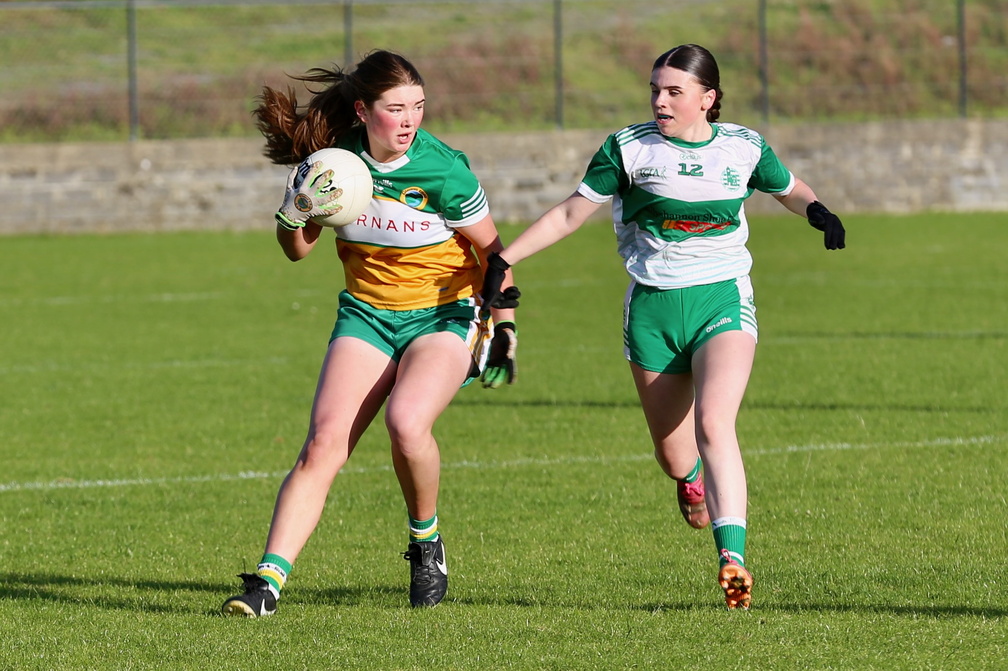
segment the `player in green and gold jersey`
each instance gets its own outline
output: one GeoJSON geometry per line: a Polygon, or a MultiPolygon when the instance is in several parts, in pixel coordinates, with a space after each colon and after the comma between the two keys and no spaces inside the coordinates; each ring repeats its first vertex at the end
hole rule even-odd
{"type": "MultiPolygon", "coordinates": [[[[512,311],[518,294],[508,275],[506,292],[491,304],[483,304],[477,291],[488,254],[502,248],[483,190],[465,156],[419,128],[424,114],[425,92],[422,78],[410,62],[398,54],[378,50],[365,57],[353,71],[314,69],[301,78],[315,91],[305,109],[299,108],[294,94],[265,88],[255,116],[267,141],[266,154],[274,163],[293,166],[321,148],[339,147],[356,153],[369,165],[374,183],[373,199],[358,221],[337,229],[335,245],[344,270],[345,289],[340,292],[338,314],[318,380],[307,436],[294,466],[280,487],[263,555],[255,574],[242,574],[244,592],[225,601],[222,613],[255,617],[272,614],[294,562],[319,522],[331,484],[384,404],[393,464],[407,508],[409,540],[404,556],[410,561],[410,604],[416,607],[437,605],[447,593],[448,571],[437,515],[440,457],[432,426],[462,385],[481,374],[487,388],[513,381],[516,334],[512,311]]],[[[327,214],[324,199],[315,201],[306,187],[295,193],[292,179],[284,203],[299,196],[307,211],[284,207],[277,213],[277,239],[286,256],[296,262],[312,252],[325,230],[310,219],[327,214]]]]}

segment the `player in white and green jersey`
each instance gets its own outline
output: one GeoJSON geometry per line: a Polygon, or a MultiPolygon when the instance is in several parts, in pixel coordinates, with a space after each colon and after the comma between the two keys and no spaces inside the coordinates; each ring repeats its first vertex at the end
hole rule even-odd
{"type": "Polygon", "coordinates": [[[718,123],[721,95],[717,62],[705,48],[684,44],[659,56],[651,71],[652,121],[628,126],[610,136],[592,159],[576,192],[543,215],[498,255],[491,254],[484,279],[483,300],[497,297],[508,267],[572,234],[603,204],[611,200],[618,249],[631,280],[624,303],[624,347],[662,470],[677,483],[678,505],[688,524],[699,529],[711,524],[719,562],[718,577],[728,608],[749,608],[753,578],[744,559],[747,516],[746,476],[734,427],[752,366],[758,333],[753,292],[749,277],[752,260],[746,246],[749,230],[742,203],[756,190],[771,194],[789,210],[804,217],[823,234],[826,249],[843,249],[845,234],[841,221],[818,201],[812,189],[784,166],[759,133],[736,124],[718,123]]]}
{"type": "Polygon", "coordinates": [[[794,186],[794,178],[757,132],[733,124],[711,123],[711,136],[705,141],[687,142],[664,136],[656,121],[630,126],[610,136],[592,159],[577,193],[600,205],[611,198],[619,251],[633,280],[666,290],[708,284],[748,275],[752,259],[746,247],[749,230],[742,203],[756,190],[786,196],[794,186]]]}
{"type": "Polygon", "coordinates": [[[306,162],[292,171],[283,205],[276,214],[278,243],[292,262],[307,257],[325,230],[311,219],[329,214],[340,204],[310,187],[325,166],[307,162],[308,155],[327,147],[343,147],[361,156],[370,168],[374,184],[373,198],[359,220],[337,230],[336,247],[344,268],[345,289],[340,291],[337,318],[320,372],[306,438],[294,466],[280,487],[264,551],[255,573],[241,573],[245,591],[223,602],[223,614],[256,617],[273,614],[294,562],[320,520],[332,482],[377,414],[384,408],[394,468],[406,504],[410,577],[409,600],[413,607],[434,606],[446,596],[448,573],[437,511],[440,476],[440,454],[432,426],[462,385],[481,372],[486,388],[513,381],[516,335],[512,312],[518,295],[508,275],[506,292],[492,302],[481,302],[477,291],[489,253],[503,248],[480,183],[470,170],[467,158],[419,128],[423,116],[425,97],[422,78],[410,62],[398,54],[380,50],[367,55],[352,71],[316,69],[301,78],[314,93],[306,108],[300,108],[292,94],[265,88],[256,115],[267,142],[266,154],[274,163],[288,165],[306,162]]]}

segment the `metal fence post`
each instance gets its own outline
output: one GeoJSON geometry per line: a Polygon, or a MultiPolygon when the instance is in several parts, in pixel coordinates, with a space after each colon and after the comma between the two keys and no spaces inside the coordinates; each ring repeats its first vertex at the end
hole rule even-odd
{"type": "Polygon", "coordinates": [[[564,96],[563,77],[562,38],[563,34],[562,17],[562,0],[554,0],[554,44],[555,66],[555,119],[558,129],[564,129],[564,111],[563,100],[564,96]]]}
{"type": "Polygon", "coordinates": [[[344,0],[344,37],[345,41],[344,50],[344,61],[343,68],[347,69],[351,68],[354,62],[353,51],[353,4],[352,0],[344,0]]]}
{"type": "Polygon", "coordinates": [[[959,116],[963,118],[967,117],[967,81],[968,77],[967,62],[965,0],[957,0],[958,45],[959,55],[959,116]]]}
{"type": "Polygon", "coordinates": [[[128,53],[128,80],[129,102],[129,141],[136,141],[139,136],[139,102],[137,72],[137,59],[138,55],[135,0],[128,0],[127,7],[128,53]]]}
{"type": "Polygon", "coordinates": [[[759,73],[760,87],[760,107],[763,124],[769,123],[769,79],[768,75],[769,65],[767,27],[767,0],[760,0],[758,7],[759,73]]]}

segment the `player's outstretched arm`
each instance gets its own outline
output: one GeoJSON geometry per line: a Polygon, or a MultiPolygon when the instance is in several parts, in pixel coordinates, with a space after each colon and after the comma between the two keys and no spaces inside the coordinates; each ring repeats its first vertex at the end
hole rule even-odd
{"type": "Polygon", "coordinates": [[[576,231],[602,204],[594,203],[578,193],[574,193],[565,200],[550,209],[524,231],[499,254],[508,264],[513,265],[552,245],[576,231]]]}
{"type": "Polygon", "coordinates": [[[780,203],[789,210],[806,218],[811,226],[824,233],[824,245],[827,250],[845,249],[845,230],[839,218],[825,207],[817,198],[811,187],[796,177],[794,187],[787,196],[775,196],[780,203]]]}
{"type": "Polygon", "coordinates": [[[504,296],[501,291],[512,265],[552,245],[577,230],[591,214],[598,209],[601,203],[594,203],[578,193],[574,193],[564,201],[549,210],[525,230],[504,250],[490,254],[484,267],[484,281],[481,295],[485,306],[500,307],[516,307],[520,293],[514,293],[510,296],[504,296]],[[497,303],[504,300],[508,305],[497,303]]]}

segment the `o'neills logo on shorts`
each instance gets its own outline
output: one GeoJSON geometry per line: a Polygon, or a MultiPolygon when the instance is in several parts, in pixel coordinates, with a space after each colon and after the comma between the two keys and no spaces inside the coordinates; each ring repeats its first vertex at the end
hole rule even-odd
{"type": "Polygon", "coordinates": [[[716,323],[707,327],[704,331],[708,334],[719,328],[728,324],[732,323],[733,320],[729,317],[725,317],[716,323]]]}
{"type": "Polygon", "coordinates": [[[684,220],[665,219],[662,225],[662,229],[671,229],[691,233],[703,233],[712,230],[722,230],[731,226],[731,222],[707,222],[684,220]]]}

